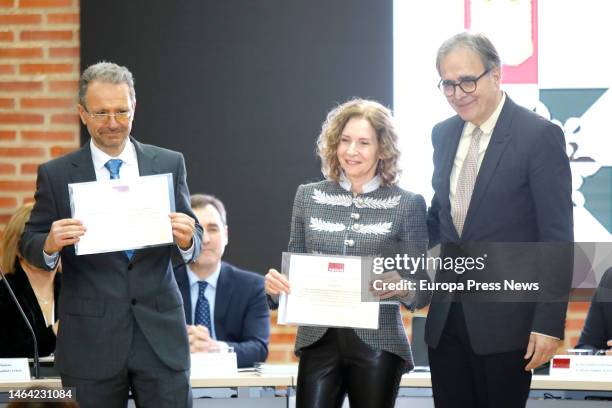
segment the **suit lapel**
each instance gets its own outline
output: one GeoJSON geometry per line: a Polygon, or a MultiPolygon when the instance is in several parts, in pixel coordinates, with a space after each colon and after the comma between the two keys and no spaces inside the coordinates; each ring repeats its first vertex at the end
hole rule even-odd
{"type": "MultiPolygon", "coordinates": [[[[72,165],[74,168],[70,175],[71,182],[75,183],[91,181],[96,181],[96,175],[91,154],[91,150],[88,142],[73,156],[72,165]]],[[[130,136],[130,138],[135,147],[137,157],[139,172],[140,176],[159,174],[160,172],[156,159],[156,154],[130,136]]]]}
{"type": "Polygon", "coordinates": [[[443,136],[449,138],[448,142],[442,143],[449,146],[442,158],[441,178],[444,182],[439,197],[441,206],[445,210],[441,213],[446,218],[445,222],[449,225],[453,225],[453,230],[455,234],[455,237],[458,241],[459,237],[454,225],[451,215],[451,210],[449,197],[450,189],[450,176],[453,166],[458,146],[463,130],[465,122],[458,116],[456,116],[456,120],[451,124],[451,128],[448,133],[448,136],[443,136]]]}
{"type": "Polygon", "coordinates": [[[91,154],[91,150],[88,142],[77,151],[75,155],[73,155],[71,164],[73,168],[69,176],[71,183],[75,183],[96,181],[96,175],[91,154]]]}
{"type": "Polygon", "coordinates": [[[225,338],[225,330],[222,323],[227,312],[230,302],[232,296],[233,288],[232,282],[233,276],[231,267],[222,261],[216,290],[214,318],[215,332],[217,339],[225,338]]]}
{"type": "Polygon", "coordinates": [[[192,309],[191,290],[189,280],[187,276],[187,269],[186,265],[181,265],[176,268],[175,278],[183,299],[183,303],[185,314],[186,319],[186,323],[190,325],[193,324],[192,319],[192,309]]]}
{"type": "Polygon", "coordinates": [[[495,170],[507,146],[510,139],[510,127],[514,111],[515,105],[507,95],[506,100],[499,117],[493,132],[479,171],[476,180],[465,221],[463,233],[463,238],[468,237],[472,219],[477,212],[485,194],[488,186],[495,172],[495,170]]]}
{"type": "Polygon", "coordinates": [[[139,174],[141,176],[146,176],[150,175],[159,174],[160,172],[156,158],[156,154],[145,146],[140,143],[130,136],[130,138],[135,147],[138,162],[139,174]]]}

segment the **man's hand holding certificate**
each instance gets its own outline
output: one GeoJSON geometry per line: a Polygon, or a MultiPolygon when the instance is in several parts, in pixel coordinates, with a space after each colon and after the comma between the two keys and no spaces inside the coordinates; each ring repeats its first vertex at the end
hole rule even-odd
{"type": "Polygon", "coordinates": [[[173,219],[168,215],[174,211],[174,198],[172,178],[170,174],[133,178],[70,184],[69,188],[73,223],[69,223],[65,228],[84,228],[84,233],[75,244],[76,255],[80,255],[125,250],[173,243],[173,219]]]}
{"type": "MultiPolygon", "coordinates": [[[[281,293],[278,315],[278,324],[319,325],[324,326],[378,329],[379,306],[378,302],[362,302],[362,259],[358,257],[338,256],[308,255],[283,253],[283,271],[288,277],[288,282],[290,286],[290,294],[281,293]]],[[[272,281],[281,288],[284,280],[283,278],[272,281]]]]}

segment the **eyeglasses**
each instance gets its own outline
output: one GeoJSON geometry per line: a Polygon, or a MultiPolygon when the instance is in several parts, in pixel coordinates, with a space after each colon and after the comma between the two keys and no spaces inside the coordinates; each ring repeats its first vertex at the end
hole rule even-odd
{"type": "Polygon", "coordinates": [[[105,123],[109,121],[112,116],[117,122],[121,122],[125,123],[130,119],[132,115],[132,111],[124,111],[113,113],[92,113],[85,111],[95,122],[100,123],[105,123]]]}
{"type": "Polygon", "coordinates": [[[438,84],[438,88],[448,97],[455,95],[457,85],[463,92],[467,94],[475,92],[477,87],[477,82],[484,76],[489,73],[491,69],[486,69],[482,74],[477,77],[473,78],[465,78],[458,82],[447,80],[442,80],[442,78],[438,84]]]}

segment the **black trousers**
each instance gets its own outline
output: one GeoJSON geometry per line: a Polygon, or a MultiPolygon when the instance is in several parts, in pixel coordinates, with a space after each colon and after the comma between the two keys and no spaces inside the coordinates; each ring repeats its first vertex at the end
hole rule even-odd
{"type": "Polygon", "coordinates": [[[437,348],[429,348],[429,358],[434,401],[436,408],[483,408],[487,407],[504,408],[514,408],[525,407],[529,393],[532,373],[524,370],[528,362],[524,357],[526,349],[507,352],[488,355],[476,355],[471,348],[461,303],[456,302],[451,306],[445,327],[437,348]]]}
{"type": "Polygon", "coordinates": [[[381,350],[374,350],[360,339],[352,329],[330,328],[322,338],[312,345],[301,350],[296,393],[296,408],[335,408],[340,407],[347,393],[351,408],[385,408],[394,406],[401,378],[404,371],[405,361],[398,356],[381,350]]]}
{"type": "Polygon", "coordinates": [[[189,370],[183,371],[176,371],[169,368],[160,360],[149,344],[137,323],[134,320],[133,331],[134,335],[127,364],[120,372],[110,378],[102,380],[92,380],[73,377],[61,374],[63,387],[76,387],[76,398],[81,408],[122,408],[128,406],[128,394],[131,389],[137,407],[150,408],[192,408],[192,394],[189,379],[189,370]]]}

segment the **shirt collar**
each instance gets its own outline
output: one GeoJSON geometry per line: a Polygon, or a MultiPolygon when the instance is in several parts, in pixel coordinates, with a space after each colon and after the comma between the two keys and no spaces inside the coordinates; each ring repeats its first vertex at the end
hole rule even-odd
{"type": "Polygon", "coordinates": [[[135,147],[129,137],[123,150],[118,157],[114,157],[110,156],[99,148],[90,140],[90,147],[94,169],[99,170],[103,169],[105,164],[111,159],[120,159],[124,163],[130,165],[137,165],[137,157],[135,147]]]}
{"type": "MultiPolygon", "coordinates": [[[[204,279],[212,289],[216,289],[217,283],[219,278],[221,267],[221,263],[219,263],[214,273],[209,276],[208,278],[204,279]]],[[[202,280],[190,269],[189,265],[186,265],[187,275],[189,280],[190,288],[197,284],[197,282],[202,280]]]]}
{"type": "MultiPolygon", "coordinates": [[[[505,92],[502,92],[502,97],[498,105],[495,110],[491,115],[480,127],[483,134],[490,135],[493,131],[498,119],[500,115],[506,99],[506,95],[505,92]]],[[[466,134],[472,134],[473,130],[478,126],[470,122],[467,122],[466,127],[466,134]]]]}
{"type": "MultiPolygon", "coordinates": [[[[366,194],[376,190],[380,187],[382,183],[381,179],[379,175],[375,175],[372,179],[363,185],[363,193],[361,194],[366,194]]],[[[342,171],[340,176],[339,185],[344,189],[349,192],[351,192],[352,183],[350,181],[342,171]]]]}

